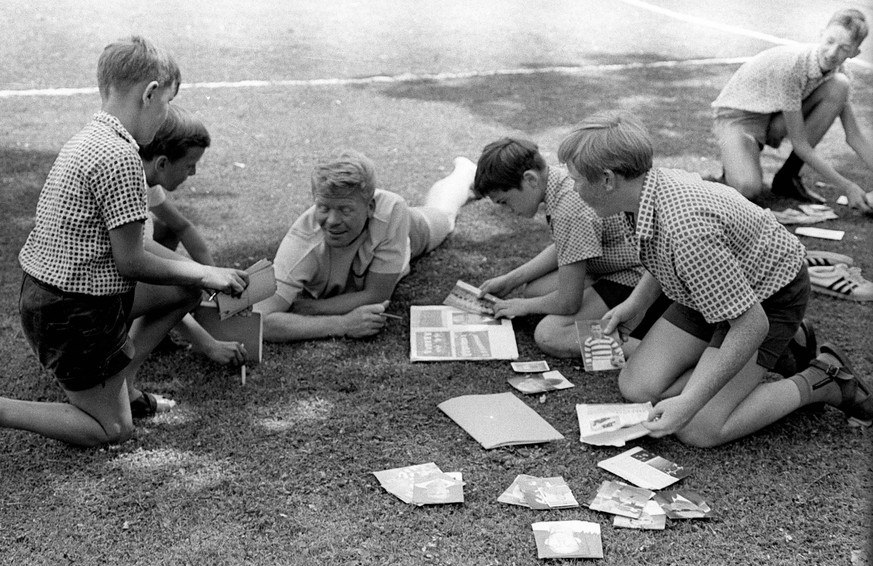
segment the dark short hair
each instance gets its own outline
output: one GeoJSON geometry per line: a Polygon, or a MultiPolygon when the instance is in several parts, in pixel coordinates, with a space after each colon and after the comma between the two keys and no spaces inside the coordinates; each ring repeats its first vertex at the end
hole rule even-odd
{"type": "Polygon", "coordinates": [[[323,192],[332,197],[338,197],[342,198],[356,196],[368,202],[374,196],[376,184],[375,167],[372,161],[361,152],[348,150],[329,162],[317,165],[311,175],[311,188],[313,195],[323,192]]]}
{"type": "Polygon", "coordinates": [[[652,167],[653,148],[651,140],[644,126],[634,115],[612,112],[596,114],[584,120],[561,142],[558,152],[559,161],[573,167],[581,175],[590,181],[594,181],[606,170],[610,170],[626,178],[635,178],[649,171],[652,167]]]}
{"type": "Polygon", "coordinates": [[[847,30],[856,44],[861,44],[868,34],[869,28],[864,14],[857,9],[847,8],[835,12],[830,19],[827,26],[838,25],[847,30]]]}
{"type": "Polygon", "coordinates": [[[199,147],[206,148],[210,146],[211,140],[209,133],[202,121],[194,115],[186,110],[175,105],[170,105],[167,117],[158,130],[152,142],[145,146],[141,146],[139,152],[142,159],[149,161],[162,155],[173,161],[183,158],[192,147],[199,147]]]}
{"type": "Polygon", "coordinates": [[[108,94],[110,87],[125,91],[134,85],[143,81],[157,81],[161,87],[169,87],[175,83],[177,89],[181,81],[181,74],[178,65],[169,53],[142,36],[132,36],[117,41],[106,46],[98,61],[97,76],[98,86],[102,96],[108,94]]]}
{"type": "Polygon", "coordinates": [[[512,190],[520,188],[524,173],[529,170],[542,171],[546,169],[546,163],[538,150],[538,146],[531,141],[506,137],[486,145],[479,158],[474,179],[473,190],[479,197],[486,197],[495,192],[512,190]]]}

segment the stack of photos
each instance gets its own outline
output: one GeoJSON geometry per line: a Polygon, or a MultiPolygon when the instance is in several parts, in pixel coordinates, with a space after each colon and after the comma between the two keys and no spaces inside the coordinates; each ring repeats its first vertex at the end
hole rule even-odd
{"type": "Polygon", "coordinates": [[[538,552],[538,558],[603,558],[603,553],[600,528],[600,524],[584,521],[573,520],[567,521],[536,522],[532,524],[538,552]]]}
{"type": "Polygon", "coordinates": [[[522,474],[517,476],[511,485],[498,498],[499,502],[537,509],[558,509],[578,507],[579,505],[562,476],[543,478],[522,474]]]}

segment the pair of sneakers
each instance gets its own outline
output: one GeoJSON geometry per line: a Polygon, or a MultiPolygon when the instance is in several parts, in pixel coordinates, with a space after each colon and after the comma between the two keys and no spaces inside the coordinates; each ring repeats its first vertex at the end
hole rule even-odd
{"type": "Polygon", "coordinates": [[[862,275],[859,267],[852,267],[853,261],[851,257],[832,252],[822,251],[807,251],[806,261],[812,290],[819,293],[839,298],[862,302],[873,301],[873,282],[868,281],[862,275]]]}

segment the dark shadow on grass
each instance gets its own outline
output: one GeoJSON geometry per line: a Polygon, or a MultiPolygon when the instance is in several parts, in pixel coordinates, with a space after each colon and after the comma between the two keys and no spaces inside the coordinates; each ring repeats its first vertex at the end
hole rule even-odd
{"type": "MultiPolygon", "coordinates": [[[[665,67],[593,71],[583,74],[546,73],[533,75],[509,75],[440,82],[426,81],[393,85],[384,89],[386,96],[459,104],[482,118],[500,123],[509,129],[533,133],[548,128],[570,127],[584,117],[600,110],[623,109],[637,114],[650,128],[660,155],[683,154],[691,148],[698,152],[714,154],[715,147],[710,138],[711,112],[709,104],[717,95],[725,80],[726,66],[709,67],[665,67]]],[[[608,64],[616,60],[663,60],[656,55],[649,54],[609,58],[602,63],[608,64]]]]}

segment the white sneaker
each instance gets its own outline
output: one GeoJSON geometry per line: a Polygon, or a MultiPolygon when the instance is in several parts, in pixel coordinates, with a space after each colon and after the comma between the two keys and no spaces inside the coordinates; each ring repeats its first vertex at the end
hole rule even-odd
{"type": "Polygon", "coordinates": [[[842,254],[826,251],[807,250],[805,260],[808,267],[834,266],[840,264],[853,265],[853,259],[850,257],[842,254]]]}
{"type": "Polygon", "coordinates": [[[832,266],[808,267],[812,291],[835,297],[857,301],[873,301],[873,283],[864,279],[859,268],[849,266],[844,263],[832,266]]]}

